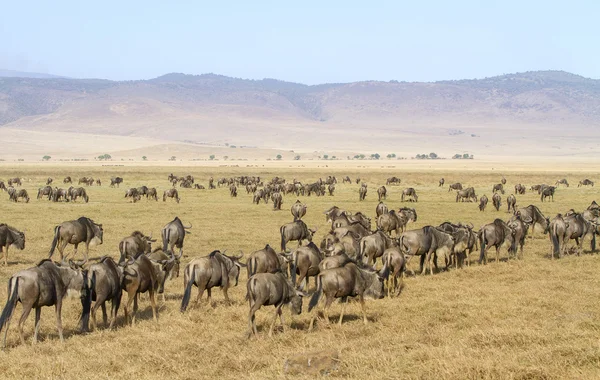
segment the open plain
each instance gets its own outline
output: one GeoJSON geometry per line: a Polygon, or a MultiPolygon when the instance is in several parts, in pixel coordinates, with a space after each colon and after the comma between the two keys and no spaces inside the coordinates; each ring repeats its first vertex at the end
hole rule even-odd
{"type": "MultiPolygon", "coordinates": [[[[322,212],[334,205],[351,212],[361,211],[374,219],[377,189],[388,177],[397,176],[403,180],[399,186],[388,186],[387,206],[399,209],[401,188],[415,187],[420,201],[409,205],[418,211],[418,222],[408,225],[408,229],[448,222],[471,222],[477,228],[498,218],[507,220],[506,198],[518,182],[528,187],[525,195],[517,195],[518,208],[534,203],[549,218],[572,208],[580,212],[598,197],[597,187],[576,187],[582,178],[598,179],[598,173],[590,162],[538,166],[451,160],[403,164],[396,161],[359,164],[345,164],[282,162],[254,166],[192,166],[137,164],[114,162],[115,166],[56,164],[0,165],[0,179],[22,177],[32,199],[29,203],[11,203],[5,193],[0,192],[1,221],[26,232],[26,247],[22,252],[11,247],[8,267],[0,267],[0,303],[7,299],[5,284],[13,273],[32,266],[47,257],[56,224],[85,215],[104,225],[104,244],[90,248],[91,258],[109,255],[117,260],[119,240],[136,230],[159,237],[162,226],[178,215],[184,223],[194,225],[186,238],[180,278],[166,283],[166,303],[159,298],[159,324],[153,321],[147,297],[141,299],[137,324],[126,327],[121,307],[116,330],[108,331],[100,324],[99,329],[83,336],[76,331],[81,305],[77,297],[66,300],[63,309],[64,345],[58,339],[53,308],[42,309],[41,342],[32,347],[33,314],[26,323],[27,345],[20,345],[16,328],[20,305],[13,316],[6,350],[0,353],[0,372],[4,378],[284,378],[283,362],[296,353],[332,349],[340,351],[340,366],[330,376],[344,378],[553,379],[600,378],[600,255],[591,252],[587,241],[584,254],[551,261],[549,237],[537,229],[527,240],[523,259],[508,259],[504,248],[501,263],[477,264],[478,254],[470,254],[471,266],[424,276],[407,276],[400,297],[367,301],[368,326],[363,324],[357,302],[348,305],[343,325],[326,327],[320,319],[314,332],[306,332],[310,318],[305,300],[302,314],[292,318],[285,307],[286,330],[277,330],[272,339],[266,335],[274,308],[265,306],[257,312],[258,338],[245,339],[249,304],[244,300],[246,273],[243,269],[239,285],[229,292],[233,305],[225,305],[221,291],[213,290],[213,304],[200,303],[183,314],[178,311],[183,292],[183,265],[218,248],[232,254],[244,253],[244,259],[267,243],[279,248],[279,226],[292,220],[289,208],[297,198],[308,205],[306,225],[318,228],[314,241],[318,243],[329,228],[322,212]],[[145,185],[158,188],[159,196],[171,186],[166,177],[171,173],[191,176],[208,188],[207,179],[255,174],[267,181],[276,176],[308,182],[334,174],[339,181],[334,196],[314,197],[285,195],[282,211],[273,211],[271,203],[255,205],[241,186],[237,198],[231,198],[226,187],[213,190],[180,189],[181,203],[143,200],[134,204],[123,197],[127,188],[145,185]],[[49,176],[59,188],[67,174],[75,180],[84,175],[102,179],[102,186],[87,187],[90,203],[56,203],[34,198],[49,176]],[[448,192],[448,184],[459,181],[475,188],[477,195],[491,196],[492,185],[498,183],[503,176],[508,180],[502,206],[498,213],[491,205],[482,213],[474,203],[455,203],[455,192],[448,192]],[[556,190],[554,202],[541,202],[538,194],[529,190],[530,185],[541,183],[553,184],[560,178],[567,178],[572,186],[556,190]],[[370,186],[366,201],[358,202],[358,184],[341,184],[345,175],[360,178],[370,186]],[[109,188],[109,179],[118,174],[125,179],[120,188],[109,188]],[[440,177],[446,178],[446,187],[437,187],[440,177]]],[[[335,322],[341,306],[336,302],[329,313],[335,322]]],[[[417,271],[418,259],[410,261],[408,268],[417,271]]],[[[437,258],[442,269],[444,258],[437,258]]]]}

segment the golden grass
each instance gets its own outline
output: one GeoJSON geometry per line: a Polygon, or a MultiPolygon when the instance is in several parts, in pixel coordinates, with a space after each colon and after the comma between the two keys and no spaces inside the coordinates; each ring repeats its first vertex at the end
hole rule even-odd
{"type": "MultiPolygon", "coordinates": [[[[160,305],[158,325],[152,322],[148,299],[141,300],[140,322],[132,327],[124,325],[121,308],[116,332],[102,329],[83,336],[75,332],[80,306],[79,299],[67,299],[62,314],[67,339],[63,345],[58,341],[53,308],[42,309],[41,343],[31,346],[33,314],[26,323],[27,345],[21,346],[15,329],[21,306],[13,315],[6,352],[0,352],[0,372],[4,378],[282,378],[284,360],[298,352],[339,349],[341,362],[333,377],[356,378],[506,378],[523,379],[546,378],[600,378],[600,304],[598,300],[600,260],[594,253],[550,261],[548,238],[538,231],[526,244],[524,259],[454,270],[430,276],[407,277],[401,297],[366,302],[370,325],[363,325],[358,304],[349,304],[343,326],[326,327],[320,322],[314,332],[306,333],[309,315],[305,312],[292,320],[287,308],[284,313],[288,328],[269,339],[266,335],[274,308],[263,308],[256,313],[260,337],[245,341],[248,307],[244,301],[246,272],[242,272],[240,285],[229,292],[234,305],[225,306],[220,290],[213,291],[213,305],[203,304],[181,315],[179,305],[183,290],[182,277],[166,284],[167,302],[160,305]]],[[[192,174],[205,186],[209,176],[260,175],[267,180],[276,175],[307,181],[333,174],[341,181],[342,176],[362,177],[370,184],[366,202],[358,202],[357,185],[338,185],[335,197],[300,197],[308,204],[307,225],[319,227],[316,240],[320,240],[327,229],[322,211],[333,205],[373,215],[377,201],[375,189],[393,174],[402,178],[402,186],[388,186],[388,206],[400,207],[400,189],[411,185],[419,192],[418,221],[411,228],[448,221],[470,221],[477,227],[498,217],[508,219],[505,202],[499,213],[490,206],[481,214],[474,203],[454,203],[454,194],[437,187],[439,177],[475,186],[478,195],[491,195],[491,186],[501,178],[497,173],[470,171],[464,175],[455,170],[440,173],[377,169],[277,169],[261,168],[73,167],[62,166],[3,168],[0,179],[19,175],[31,180],[23,184],[33,197],[29,204],[13,204],[1,193],[2,221],[27,232],[25,251],[10,250],[9,267],[0,267],[0,303],[7,299],[5,282],[15,271],[32,266],[47,255],[55,224],[84,215],[104,224],[105,244],[91,248],[91,257],[108,254],[117,257],[117,243],[135,229],[158,236],[162,226],[176,215],[194,227],[186,239],[183,263],[218,248],[247,254],[268,244],[279,247],[278,226],[291,220],[289,209],[296,196],[285,196],[283,211],[275,212],[270,204],[253,205],[242,188],[237,199],[230,198],[227,190],[202,191],[181,189],[181,204],[168,201],[129,203],[123,198],[126,188],[145,184],[163,190],[169,187],[167,173],[192,174]],[[105,186],[89,188],[90,204],[52,203],[34,199],[38,189],[49,175],[61,184],[64,175],[101,177],[105,186]],[[119,190],[108,187],[110,175],[121,174],[126,180],[119,190]]],[[[573,186],[557,190],[554,203],[540,203],[537,193],[517,196],[519,206],[536,203],[547,216],[573,208],[583,210],[597,195],[595,188],[575,188],[576,181],[589,175],[548,172],[505,172],[509,190],[516,184],[551,183],[566,176],[573,186]]],[[[335,303],[330,312],[335,321],[340,309],[335,303]]],[[[416,269],[416,258],[409,266],[416,269]]]]}

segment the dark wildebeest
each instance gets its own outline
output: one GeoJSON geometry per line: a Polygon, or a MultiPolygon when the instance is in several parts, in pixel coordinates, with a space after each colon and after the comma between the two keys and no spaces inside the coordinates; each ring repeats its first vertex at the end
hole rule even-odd
{"type": "Polygon", "coordinates": [[[137,188],[137,192],[140,196],[144,196],[147,195],[148,191],[148,187],[144,185],[137,188]]]}
{"type": "Polygon", "coordinates": [[[361,180],[360,176],[359,178],[358,176],[355,181],[357,185],[358,184],[359,184],[361,180]]]}
{"type": "Polygon", "coordinates": [[[107,327],[108,319],[106,308],[106,301],[111,300],[111,319],[108,328],[112,330],[116,321],[118,310],[120,306],[122,294],[122,290],[121,285],[123,276],[122,272],[112,258],[104,256],[98,262],[91,265],[88,270],[88,284],[94,304],[91,308],[91,317],[93,330],[97,330],[96,313],[99,306],[102,310],[104,326],[107,327]]]}
{"type": "Polygon", "coordinates": [[[352,182],[349,176],[345,176],[347,177],[343,178],[343,184],[347,183],[351,184],[352,182]]]}
{"type": "Polygon", "coordinates": [[[342,298],[342,309],[338,323],[340,326],[342,323],[346,304],[348,297],[358,297],[361,307],[364,324],[368,323],[365,306],[365,296],[372,297],[376,299],[380,299],[384,297],[384,280],[388,275],[388,271],[385,266],[380,272],[359,268],[355,263],[349,263],[344,266],[326,270],[319,273],[317,277],[317,290],[311,298],[308,311],[314,310],[308,330],[312,331],[316,317],[319,310],[315,308],[318,304],[322,294],[325,293],[325,304],[322,311],[327,324],[329,324],[328,310],[335,298],[342,298]]]}
{"type": "Polygon", "coordinates": [[[136,259],[139,255],[151,253],[152,249],[150,244],[157,241],[150,236],[145,236],[142,232],[138,231],[134,231],[130,236],[123,238],[119,244],[119,249],[120,255],[119,264],[124,263],[126,259],[132,258],[136,259]]]}
{"type": "Polygon", "coordinates": [[[364,237],[360,241],[360,255],[362,256],[362,260],[365,265],[375,265],[376,260],[383,255],[384,251],[392,247],[398,245],[396,241],[389,237],[382,231],[377,231],[372,234],[364,237]]]}
{"type": "Polygon", "coordinates": [[[281,270],[283,273],[287,273],[287,262],[284,256],[277,253],[268,244],[261,250],[255,251],[249,256],[246,262],[247,266],[248,278],[257,273],[273,273],[281,270]]]}
{"type": "MultiPolygon", "coordinates": [[[[586,179],[579,181],[578,186],[578,187],[585,186],[594,186],[594,182],[588,179],[586,179]]],[[[9,186],[10,184],[10,179],[9,181],[9,186]]],[[[20,183],[19,184],[20,186],[20,183]]]]}
{"type": "Polygon", "coordinates": [[[494,208],[495,208],[498,212],[501,206],[501,197],[498,193],[494,193],[492,197],[492,200],[494,208]]]}
{"type": "Polygon", "coordinates": [[[329,196],[333,196],[334,194],[335,189],[335,185],[333,184],[329,184],[328,187],[328,192],[329,196]]]}
{"type": "Polygon", "coordinates": [[[22,186],[22,182],[20,178],[10,178],[12,179],[8,179],[7,184],[8,182],[8,186],[14,186],[12,185],[18,186],[22,186]]]}
{"type": "Polygon", "coordinates": [[[230,196],[233,197],[237,197],[237,186],[235,184],[231,184],[229,189],[230,191],[230,196]]]}
{"type": "Polygon", "coordinates": [[[63,181],[64,184],[71,183],[72,183],[72,178],[69,176],[68,176],[64,178],[63,181]]]}
{"type": "Polygon", "coordinates": [[[505,185],[507,181],[506,180],[504,177],[502,177],[501,182],[502,185],[505,185]]]}
{"type": "Polygon", "coordinates": [[[70,199],[72,202],[76,201],[79,196],[83,199],[84,199],[85,203],[88,203],[89,199],[85,189],[82,187],[77,188],[73,187],[70,187],[68,191],[70,199]]]}
{"type": "Polygon", "coordinates": [[[115,187],[116,184],[117,188],[123,182],[123,178],[119,177],[112,177],[111,180],[110,187],[115,187]]]}
{"type": "Polygon", "coordinates": [[[179,195],[177,190],[173,188],[172,188],[165,191],[164,190],[163,197],[163,201],[166,202],[167,197],[172,198],[178,203],[180,202],[180,200],[179,195]]]}
{"type": "Polygon", "coordinates": [[[382,199],[387,199],[387,190],[385,186],[381,186],[377,191],[378,195],[378,200],[381,202],[382,199]]]}
{"type": "Polygon", "coordinates": [[[101,186],[101,181],[98,177],[98,179],[96,179],[96,184],[97,186],[101,186]]]}
{"type": "Polygon", "coordinates": [[[378,219],[380,215],[387,214],[389,211],[388,206],[384,203],[380,201],[376,207],[376,216],[378,219]]]}
{"type": "Polygon", "coordinates": [[[555,218],[550,221],[549,230],[549,236],[552,246],[551,257],[553,260],[555,255],[559,258],[565,254],[567,246],[567,242],[569,241],[570,237],[567,232],[568,224],[564,219],[561,214],[557,214],[555,218]]]}
{"type": "Polygon", "coordinates": [[[535,225],[539,224],[542,226],[544,234],[548,232],[549,224],[549,219],[544,216],[536,205],[530,205],[523,208],[518,209],[514,214],[520,213],[522,220],[527,224],[531,225],[532,231],[532,236],[535,229],[535,225]]]}
{"type": "Polygon", "coordinates": [[[247,292],[250,308],[248,319],[248,326],[247,339],[253,334],[258,336],[255,320],[255,313],[263,306],[273,305],[276,308],[274,318],[269,330],[269,336],[271,338],[278,315],[283,328],[285,324],[282,314],[282,307],[290,303],[292,315],[297,315],[301,313],[302,309],[302,298],[305,294],[295,289],[291,282],[280,272],[275,273],[259,273],[249,278],[247,282],[247,292]]]}
{"type": "MultiPolygon", "coordinates": [[[[71,261],[69,266],[60,266],[47,259],[41,261],[34,267],[17,272],[8,280],[8,299],[0,319],[0,330],[6,327],[2,346],[5,348],[8,329],[12,315],[17,303],[21,302],[23,307],[18,327],[21,343],[25,345],[25,337],[23,331],[23,326],[31,310],[35,307],[35,317],[33,343],[37,343],[40,326],[41,307],[46,306],[55,306],[57,321],[57,329],[61,342],[64,341],[61,313],[63,299],[69,290],[75,291],[84,294],[88,294],[86,280],[87,273],[71,261]]],[[[86,321],[89,316],[89,299],[88,302],[82,302],[83,306],[82,321],[86,321]]]]}
{"type": "Polygon", "coordinates": [[[155,201],[158,201],[158,197],[156,188],[149,188],[146,193],[147,200],[148,199],[155,199],[155,201]]]}
{"type": "Polygon", "coordinates": [[[203,185],[197,184],[196,185],[195,183],[194,188],[200,190],[204,190],[206,189],[203,185]]]}
{"type": "Polygon", "coordinates": [[[413,188],[406,188],[408,189],[404,189],[401,196],[401,202],[405,202],[405,198],[411,198],[407,200],[411,201],[418,202],[418,197],[415,189],[413,188]]]}
{"type": "Polygon", "coordinates": [[[524,185],[520,184],[516,184],[518,185],[515,185],[515,194],[521,194],[521,195],[525,194],[526,189],[524,185]]]}
{"type": "Polygon", "coordinates": [[[7,191],[7,188],[4,182],[5,181],[0,181],[0,190],[7,191]]]}
{"type": "Polygon", "coordinates": [[[331,223],[343,213],[345,212],[345,211],[336,206],[331,207],[331,208],[324,212],[326,219],[326,223],[331,223]]]}
{"type": "Polygon", "coordinates": [[[276,210],[281,210],[281,206],[283,202],[283,198],[280,192],[274,192],[271,196],[271,198],[273,202],[273,209],[276,210]]]}
{"type": "Polygon", "coordinates": [[[38,190],[37,199],[41,199],[42,197],[47,196],[49,201],[50,199],[51,201],[53,194],[53,190],[51,186],[46,186],[43,188],[41,188],[38,190]]]}
{"type": "Polygon", "coordinates": [[[486,252],[492,247],[496,247],[496,262],[499,262],[499,254],[500,248],[506,244],[509,244],[508,253],[509,255],[516,252],[516,246],[515,231],[506,223],[500,219],[495,219],[494,222],[485,225],[479,230],[478,235],[480,246],[480,254],[479,263],[487,263],[487,259],[486,252]]]}
{"type": "Polygon", "coordinates": [[[179,248],[179,257],[181,257],[183,253],[183,246],[185,235],[191,233],[187,230],[192,228],[191,224],[188,226],[184,226],[181,220],[177,217],[175,217],[174,220],[166,224],[161,231],[162,245],[163,252],[167,254],[174,255],[174,248],[179,248]]]}
{"type": "Polygon", "coordinates": [[[406,260],[399,247],[390,247],[383,252],[382,259],[383,267],[387,267],[390,273],[388,277],[388,297],[391,297],[392,292],[396,297],[400,294],[402,287],[403,277],[406,267],[406,260]]]}
{"type": "Polygon", "coordinates": [[[54,191],[53,189],[53,194],[52,198],[53,202],[57,202],[61,200],[61,198],[67,202],[68,202],[69,199],[68,194],[69,196],[67,189],[57,188],[55,187],[54,191]]]}
{"type": "Polygon", "coordinates": [[[98,224],[86,217],[80,217],[79,219],[71,221],[64,222],[54,228],[54,237],[49,254],[49,258],[51,258],[57,246],[60,254],[61,261],[64,261],[64,250],[67,244],[74,244],[74,249],[73,258],[76,255],[79,243],[84,243],[86,248],[84,255],[84,261],[88,261],[89,246],[92,241],[98,244],[102,244],[103,240],[103,233],[102,224],[98,224]]]}
{"type": "Polygon", "coordinates": [[[53,181],[53,179],[54,178],[48,177],[46,181],[46,185],[51,185],[53,181]]]}
{"type": "Polygon", "coordinates": [[[452,191],[453,190],[463,190],[463,187],[461,183],[455,183],[450,185],[449,184],[449,188],[448,192],[452,191]]]}
{"type": "Polygon", "coordinates": [[[223,292],[225,302],[229,304],[228,289],[232,286],[237,286],[240,270],[245,265],[239,262],[243,255],[237,257],[233,256],[228,256],[216,250],[203,257],[193,259],[184,269],[184,293],[180,310],[181,312],[185,312],[189,304],[192,288],[194,285],[198,287],[198,295],[196,299],[196,305],[198,305],[204,291],[207,291],[209,305],[211,300],[211,289],[214,287],[220,287],[223,292]]]}
{"type": "Polygon", "coordinates": [[[566,233],[569,240],[574,239],[577,245],[577,256],[583,251],[584,240],[589,236],[591,238],[590,245],[592,253],[596,250],[596,237],[595,239],[596,223],[586,220],[581,213],[577,213],[573,210],[571,210],[565,215],[564,220],[567,225],[566,233]]]}
{"type": "Polygon", "coordinates": [[[502,193],[500,194],[505,194],[504,187],[502,183],[500,183],[495,185],[494,184],[492,192],[495,193],[498,191],[502,193]]]}
{"type": "Polygon", "coordinates": [[[442,177],[439,181],[439,185],[437,186],[442,187],[443,187],[445,183],[445,179],[443,178],[442,177]]]}
{"type": "Polygon", "coordinates": [[[400,238],[400,247],[401,251],[412,256],[417,255],[421,256],[420,261],[420,270],[421,274],[425,275],[429,265],[429,272],[433,275],[433,266],[437,267],[437,255],[445,257],[449,255],[454,245],[454,240],[452,236],[432,226],[426,226],[420,229],[408,231],[404,232],[400,238]]]}
{"type": "Polygon", "coordinates": [[[391,184],[399,185],[401,182],[400,178],[393,176],[395,177],[391,177],[386,180],[386,185],[393,185],[391,184]]]}
{"type": "Polygon", "coordinates": [[[367,186],[366,184],[362,184],[359,190],[359,201],[361,201],[365,200],[367,193],[367,186]]]}
{"type": "Polygon", "coordinates": [[[589,205],[591,206],[588,206],[587,210],[595,210],[600,211],[600,206],[595,200],[589,205]]]}
{"type": "Polygon", "coordinates": [[[159,280],[157,274],[157,269],[151,260],[144,255],[140,255],[135,259],[131,258],[123,264],[122,288],[128,295],[128,299],[124,306],[125,322],[134,325],[138,308],[138,294],[148,292],[154,321],[158,323],[157,311],[155,297],[155,292],[160,292],[159,285],[159,280]],[[128,316],[133,304],[131,317],[128,316]]]}
{"type": "Polygon", "coordinates": [[[553,186],[545,186],[541,191],[541,200],[543,203],[546,198],[551,198],[552,202],[553,200],[554,193],[556,188],[553,186]]]}
{"type": "Polygon", "coordinates": [[[299,220],[280,226],[281,244],[281,248],[282,252],[286,252],[286,244],[290,241],[296,240],[300,246],[302,240],[312,241],[313,234],[317,231],[309,229],[305,223],[301,220],[299,220]]]}
{"type": "Polygon", "coordinates": [[[78,184],[85,183],[83,184],[88,184],[88,178],[86,177],[81,177],[80,179],[79,177],[78,184]]]}
{"type": "Polygon", "coordinates": [[[259,189],[255,191],[253,195],[253,204],[254,202],[257,206],[260,202],[260,200],[264,198],[265,193],[264,189],[259,189]]]}
{"type": "Polygon", "coordinates": [[[17,190],[13,188],[9,188],[9,191],[10,200],[14,202],[18,202],[19,199],[24,199],[26,203],[29,203],[30,199],[28,192],[24,189],[17,190]],[[12,193],[10,190],[13,189],[12,193]]]}
{"type": "Polygon", "coordinates": [[[518,258],[516,250],[517,243],[519,245],[520,249],[521,258],[523,258],[523,250],[527,233],[528,231],[529,225],[522,220],[522,216],[519,212],[515,212],[515,215],[509,220],[508,224],[510,228],[514,231],[515,247],[515,257],[518,258]]]}
{"type": "Polygon", "coordinates": [[[558,185],[562,185],[560,184],[567,186],[565,187],[569,187],[569,183],[568,183],[567,179],[563,178],[564,179],[561,179],[557,181],[556,180],[555,186],[558,187],[560,186],[558,185]]]}
{"type": "Polygon", "coordinates": [[[24,233],[20,231],[7,225],[2,223],[0,226],[0,248],[4,257],[4,266],[7,266],[8,254],[9,247],[13,246],[14,247],[22,251],[25,247],[25,237],[24,233]]]}
{"type": "Polygon", "coordinates": [[[391,237],[391,231],[395,231],[397,238],[405,227],[408,222],[408,220],[405,216],[398,212],[398,213],[394,210],[390,210],[387,214],[383,214],[377,218],[377,228],[381,231],[390,234],[391,237]]]}
{"type": "Polygon", "coordinates": [[[131,198],[135,200],[140,194],[139,195],[139,190],[136,188],[130,188],[130,189],[126,191],[124,198],[131,198]]]}
{"type": "Polygon", "coordinates": [[[462,190],[458,190],[456,194],[456,202],[459,202],[459,200],[462,202],[466,201],[473,202],[477,202],[477,197],[475,193],[474,187],[470,187],[462,190]]]}
{"type": "Polygon", "coordinates": [[[294,218],[294,221],[301,220],[304,215],[306,214],[307,207],[304,203],[303,205],[298,199],[292,206],[291,208],[291,212],[294,218]]]}
{"type": "Polygon", "coordinates": [[[488,203],[488,197],[484,194],[480,199],[479,206],[479,210],[483,212],[485,209],[488,203]]]}
{"type": "Polygon", "coordinates": [[[532,193],[533,191],[537,191],[539,195],[540,192],[540,190],[543,186],[547,186],[543,184],[539,184],[537,185],[532,185],[530,189],[531,189],[532,193]]]}
{"type": "Polygon", "coordinates": [[[287,255],[290,260],[290,271],[292,282],[296,287],[300,287],[300,289],[304,290],[304,280],[306,280],[306,287],[308,290],[309,284],[309,277],[315,277],[319,272],[319,264],[324,257],[323,253],[319,249],[312,241],[308,245],[299,247],[289,255],[287,255]],[[296,279],[296,275],[300,276],[296,279]]]}
{"type": "Polygon", "coordinates": [[[512,194],[510,194],[507,198],[508,212],[510,213],[512,209],[513,215],[516,211],[516,197],[512,194]]]}

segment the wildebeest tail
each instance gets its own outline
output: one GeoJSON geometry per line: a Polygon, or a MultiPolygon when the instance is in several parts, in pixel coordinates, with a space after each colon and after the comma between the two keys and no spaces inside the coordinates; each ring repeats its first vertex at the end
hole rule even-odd
{"type": "Polygon", "coordinates": [[[195,281],[195,266],[192,266],[190,278],[189,276],[187,284],[184,293],[180,310],[182,313],[186,311],[187,307],[188,307],[191,296],[192,287],[195,281]]]}
{"type": "MultiPolygon", "coordinates": [[[[596,249],[596,231],[594,231],[592,233],[591,248],[591,250],[594,252],[596,249]]],[[[594,227],[593,225],[594,229],[595,230],[595,226],[594,227]]]]}
{"type": "Polygon", "coordinates": [[[281,226],[280,228],[281,242],[281,248],[282,252],[285,252],[285,240],[284,236],[285,230],[285,226],[281,226]]]}
{"type": "Polygon", "coordinates": [[[89,282],[88,281],[89,271],[83,271],[83,287],[81,292],[81,296],[82,312],[80,320],[80,332],[89,332],[89,321],[92,299],[92,288],[89,286],[91,282],[95,283],[95,273],[92,274],[93,279],[89,282]]]}
{"type": "MultiPolygon", "coordinates": [[[[0,331],[9,323],[13,312],[18,300],[18,291],[19,277],[10,277],[8,285],[8,294],[10,295],[0,317],[0,331]]],[[[6,331],[5,333],[5,339],[6,337],[6,331]]]]}
{"type": "Polygon", "coordinates": [[[560,246],[559,243],[558,237],[556,231],[551,231],[550,234],[552,236],[550,236],[553,247],[553,254],[559,255],[560,246]]]}
{"type": "Polygon", "coordinates": [[[294,251],[292,255],[292,259],[290,262],[290,266],[291,280],[293,285],[296,286],[296,280],[298,264],[298,256],[296,251],[294,251]]]}
{"type": "Polygon", "coordinates": [[[485,238],[485,229],[483,229],[479,231],[478,236],[480,244],[480,257],[479,261],[482,262],[483,262],[484,258],[485,246],[486,245],[485,238]]]}
{"type": "Polygon", "coordinates": [[[165,232],[164,228],[162,232],[163,248],[163,252],[166,254],[168,254],[167,247],[168,249],[168,244],[170,237],[170,229],[167,229],[165,232]]]}
{"type": "Polygon", "coordinates": [[[60,238],[60,226],[56,226],[54,230],[54,237],[49,254],[49,258],[52,257],[58,243],[58,241],[60,238]]]}
{"type": "Polygon", "coordinates": [[[256,283],[256,279],[254,278],[250,278],[247,282],[247,287],[246,300],[248,300],[251,306],[255,302],[253,289],[255,288],[256,283]]]}
{"type": "Polygon", "coordinates": [[[309,303],[308,311],[310,312],[318,303],[322,293],[322,284],[321,277],[319,274],[316,279],[317,284],[317,288],[315,292],[312,296],[309,303]]]}

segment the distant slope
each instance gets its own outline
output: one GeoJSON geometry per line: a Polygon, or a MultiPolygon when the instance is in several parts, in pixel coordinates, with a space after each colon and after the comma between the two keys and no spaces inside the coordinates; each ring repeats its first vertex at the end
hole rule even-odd
{"type": "Polygon", "coordinates": [[[42,73],[28,72],[16,71],[14,70],[0,69],[0,77],[12,77],[35,78],[61,78],[61,76],[58,76],[50,74],[42,73]]]}

